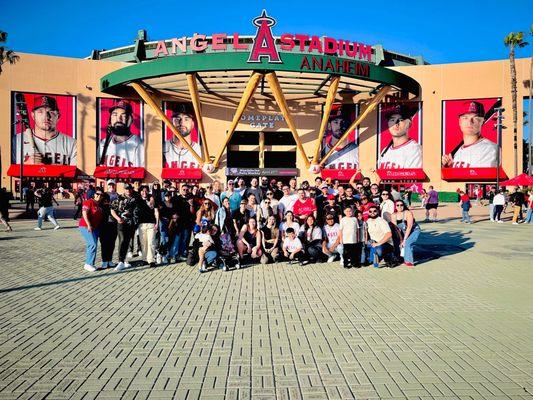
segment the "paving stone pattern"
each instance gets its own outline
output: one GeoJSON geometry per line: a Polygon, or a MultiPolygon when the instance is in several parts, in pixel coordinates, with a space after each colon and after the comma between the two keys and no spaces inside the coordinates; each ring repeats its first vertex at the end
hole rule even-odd
{"type": "Polygon", "coordinates": [[[15,232],[0,234],[0,399],[250,399],[372,399],[376,398],[419,399],[531,399],[533,395],[533,226],[498,225],[483,221],[468,227],[452,220],[442,224],[424,224],[418,253],[425,261],[415,268],[343,270],[337,263],[304,266],[259,265],[237,271],[201,273],[183,263],[151,269],[139,266],[118,274],[112,271],[89,273],[82,271],[84,245],[73,221],[63,220],[63,229],[34,232],[32,221],[15,221],[15,232]]]}

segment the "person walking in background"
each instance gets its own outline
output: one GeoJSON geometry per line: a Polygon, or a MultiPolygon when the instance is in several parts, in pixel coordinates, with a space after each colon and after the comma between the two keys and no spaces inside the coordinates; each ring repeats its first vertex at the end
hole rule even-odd
{"type": "Polygon", "coordinates": [[[39,203],[38,218],[37,226],[33,229],[38,231],[42,230],[42,224],[43,220],[47,218],[54,226],[54,230],[61,228],[55,218],[54,211],[53,203],[59,206],[58,202],[54,199],[52,191],[48,187],[44,187],[46,188],[37,191],[36,194],[39,203]]]}
{"type": "Polygon", "coordinates": [[[516,187],[514,192],[510,195],[510,200],[513,205],[513,212],[512,223],[513,225],[517,225],[521,222],[523,221],[522,214],[522,207],[524,204],[524,194],[520,191],[518,187],[516,187]]]}
{"type": "Polygon", "coordinates": [[[94,272],[98,269],[95,266],[99,233],[100,226],[104,217],[104,214],[100,204],[103,194],[102,190],[96,190],[93,197],[83,202],[82,211],[82,217],[79,222],[79,229],[86,243],[86,253],[84,269],[89,272],[94,272]]]}
{"type": "MultiPolygon", "coordinates": [[[[35,209],[35,188],[32,183],[31,187],[30,185],[27,189],[25,197],[26,207],[26,212],[31,212],[32,215],[34,215],[35,209]]],[[[81,212],[80,210],[80,214],[81,216],[81,212]]]]}
{"type": "Polygon", "coordinates": [[[529,190],[531,191],[528,191],[528,197],[526,205],[527,207],[527,212],[526,216],[525,223],[533,223],[533,190],[529,190]]]}
{"type": "Polygon", "coordinates": [[[429,190],[427,193],[426,209],[427,211],[426,215],[427,215],[425,222],[437,222],[437,212],[439,200],[438,197],[438,193],[433,186],[429,186],[429,190]]]}
{"type": "Polygon", "coordinates": [[[402,233],[402,237],[400,245],[400,255],[403,256],[404,262],[405,265],[410,268],[414,267],[414,254],[413,249],[421,231],[419,226],[416,222],[413,214],[402,200],[398,200],[394,203],[397,211],[391,215],[391,222],[399,228],[402,233]]]}
{"type": "Polygon", "coordinates": [[[498,223],[504,223],[501,219],[501,215],[504,209],[506,202],[504,191],[503,189],[499,189],[501,190],[495,195],[493,200],[494,210],[494,220],[498,223]]]}
{"type": "Polygon", "coordinates": [[[472,222],[469,213],[469,211],[471,207],[471,202],[469,196],[464,191],[460,191],[460,206],[462,210],[462,215],[461,222],[463,222],[467,224],[471,224],[472,222]]]}
{"type": "Polygon", "coordinates": [[[6,227],[6,231],[10,232],[12,229],[11,225],[9,223],[9,207],[10,209],[9,197],[7,191],[5,187],[4,187],[0,189],[0,222],[6,227]]]}

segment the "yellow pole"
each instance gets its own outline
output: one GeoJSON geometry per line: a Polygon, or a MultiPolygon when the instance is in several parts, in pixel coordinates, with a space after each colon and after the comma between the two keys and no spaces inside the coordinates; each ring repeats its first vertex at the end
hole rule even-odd
{"type": "Polygon", "coordinates": [[[156,103],[142,85],[136,82],[132,82],[131,85],[141,97],[154,111],[171,130],[175,136],[179,139],[182,144],[193,156],[199,163],[200,165],[204,165],[204,160],[199,156],[168,118],[163,111],[156,103]]]}
{"type": "Polygon", "coordinates": [[[391,89],[391,86],[384,86],[376,95],[370,102],[360,116],[351,124],[338,141],[335,146],[333,146],[323,158],[320,162],[320,166],[323,167],[327,160],[335,151],[338,146],[345,140],[346,140],[352,130],[359,126],[362,122],[375,108],[391,89]]]}
{"type": "Polygon", "coordinates": [[[196,117],[199,127],[202,145],[202,150],[204,158],[204,162],[209,163],[210,159],[206,137],[201,110],[201,108],[198,89],[196,77],[196,74],[192,73],[186,73],[187,78],[188,86],[196,117]]]}
{"type": "Polygon", "coordinates": [[[223,145],[213,163],[214,167],[217,168],[224,151],[229,143],[236,128],[243,113],[258,85],[260,81],[264,74],[258,72],[254,72],[251,76],[244,91],[228,131],[224,145],[223,145]]]}
{"type": "Polygon", "coordinates": [[[335,98],[340,81],[340,76],[334,76],[331,80],[327,95],[325,104],[324,108],[324,112],[321,123],[319,132],[319,136],[316,148],[314,157],[312,163],[317,164],[320,153],[322,141],[324,136],[326,127],[328,122],[331,111],[335,98]]]}
{"type": "Polygon", "coordinates": [[[300,154],[304,160],[307,169],[310,165],[310,164],[304,149],[297,132],[295,124],[289,111],[287,103],[284,95],[280,86],[275,72],[271,72],[266,74],[266,78],[273,93],[275,99],[281,111],[297,145],[300,154]]]}

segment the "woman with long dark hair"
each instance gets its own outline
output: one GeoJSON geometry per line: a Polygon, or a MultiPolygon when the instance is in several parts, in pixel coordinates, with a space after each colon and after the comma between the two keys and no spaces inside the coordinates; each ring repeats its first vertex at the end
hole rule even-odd
{"type": "Polygon", "coordinates": [[[397,200],[395,203],[396,211],[391,216],[391,222],[401,230],[402,234],[402,238],[400,244],[400,254],[403,253],[404,263],[407,267],[411,268],[414,267],[414,256],[413,249],[421,231],[419,226],[416,222],[413,214],[402,200],[397,200]]]}

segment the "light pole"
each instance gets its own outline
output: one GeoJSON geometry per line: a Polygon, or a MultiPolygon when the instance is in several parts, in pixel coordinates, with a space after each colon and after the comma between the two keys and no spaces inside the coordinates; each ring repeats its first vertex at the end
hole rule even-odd
{"type": "Polygon", "coordinates": [[[502,122],[503,118],[502,113],[506,110],[502,107],[499,107],[494,110],[497,112],[497,122],[495,126],[497,129],[497,146],[498,148],[496,161],[496,190],[499,191],[500,171],[500,160],[502,136],[502,122]]]}

